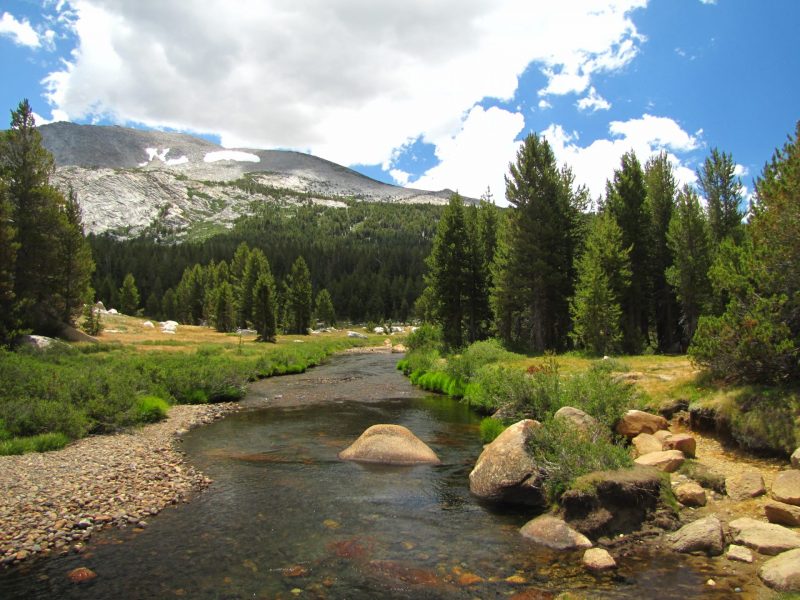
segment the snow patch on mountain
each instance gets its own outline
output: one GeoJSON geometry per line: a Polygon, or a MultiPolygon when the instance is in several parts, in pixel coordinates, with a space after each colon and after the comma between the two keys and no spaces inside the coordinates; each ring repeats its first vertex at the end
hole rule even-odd
{"type": "Polygon", "coordinates": [[[222,150],[207,153],[204,157],[204,162],[208,163],[226,160],[241,162],[260,162],[260,157],[254,154],[246,152],[230,150],[222,150]]]}

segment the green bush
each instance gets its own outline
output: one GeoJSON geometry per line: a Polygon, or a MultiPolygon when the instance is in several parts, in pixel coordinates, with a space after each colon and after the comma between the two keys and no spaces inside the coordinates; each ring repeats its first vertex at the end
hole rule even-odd
{"type": "Polygon", "coordinates": [[[493,441],[506,429],[506,425],[501,420],[490,417],[482,419],[480,426],[480,439],[485,444],[491,443],[493,441]]]}
{"type": "Polygon", "coordinates": [[[17,455],[29,452],[43,452],[57,450],[66,446],[71,441],[68,437],[61,433],[46,433],[33,436],[12,438],[0,442],[0,456],[5,455],[17,455]]]}
{"type": "Polygon", "coordinates": [[[602,426],[590,431],[583,431],[560,419],[554,420],[550,419],[534,430],[529,439],[529,450],[536,464],[541,470],[545,495],[549,502],[555,503],[578,476],[597,471],[614,470],[633,467],[633,462],[626,447],[614,443],[608,431],[602,426]]]}
{"type": "Polygon", "coordinates": [[[800,444],[800,397],[797,392],[779,388],[749,387],[742,390],[733,401],[721,408],[722,416],[729,424],[732,437],[743,447],[754,451],[786,455],[791,454],[800,444]]]}
{"type": "Polygon", "coordinates": [[[447,364],[445,370],[452,378],[468,382],[474,377],[481,368],[487,365],[496,363],[502,360],[509,360],[520,357],[504,349],[498,340],[491,339],[472,344],[460,354],[448,357],[447,364]]]}
{"type": "Polygon", "coordinates": [[[134,421],[138,423],[151,423],[159,421],[167,417],[169,405],[165,400],[156,396],[148,396],[139,396],[133,408],[133,413],[134,421]]]}
{"type": "Polygon", "coordinates": [[[627,410],[633,408],[641,408],[643,404],[643,399],[632,385],[615,379],[611,376],[602,363],[596,363],[588,370],[563,380],[560,391],[561,398],[560,402],[562,406],[571,406],[583,410],[611,429],[627,410]]]}
{"type": "Polygon", "coordinates": [[[441,328],[430,324],[424,324],[409,334],[406,340],[406,345],[409,351],[439,349],[442,343],[442,335],[441,328]]]}

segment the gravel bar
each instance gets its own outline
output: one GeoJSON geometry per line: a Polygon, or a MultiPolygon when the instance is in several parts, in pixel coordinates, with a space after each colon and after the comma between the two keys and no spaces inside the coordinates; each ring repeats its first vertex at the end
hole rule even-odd
{"type": "Polygon", "coordinates": [[[149,519],[168,506],[188,501],[192,493],[207,487],[212,481],[186,462],[184,455],[176,449],[175,441],[192,427],[212,422],[240,408],[237,403],[221,403],[210,405],[184,405],[171,407],[167,420],[118,434],[86,437],[59,451],[0,457],[0,564],[10,566],[34,556],[83,551],[86,542],[94,532],[106,527],[146,527],[149,519]]]}

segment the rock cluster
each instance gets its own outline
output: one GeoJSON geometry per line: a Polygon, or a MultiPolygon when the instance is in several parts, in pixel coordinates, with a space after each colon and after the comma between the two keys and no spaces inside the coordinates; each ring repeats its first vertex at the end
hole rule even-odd
{"type": "Polygon", "coordinates": [[[184,462],[184,456],[173,447],[174,439],[192,427],[213,421],[238,408],[237,403],[210,405],[174,406],[165,421],[125,433],[84,438],[59,451],[0,457],[0,564],[13,564],[37,554],[65,553],[73,549],[79,551],[95,531],[109,526],[146,528],[148,519],[168,506],[188,499],[192,492],[207,486],[212,481],[184,462]]]}

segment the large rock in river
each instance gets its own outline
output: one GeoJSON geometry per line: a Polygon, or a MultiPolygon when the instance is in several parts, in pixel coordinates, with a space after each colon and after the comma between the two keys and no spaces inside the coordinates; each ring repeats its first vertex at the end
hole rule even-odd
{"type": "Polygon", "coordinates": [[[593,543],[585,536],[569,527],[562,519],[549,515],[541,515],[525,524],[520,531],[522,535],[538,544],[555,550],[568,551],[591,548],[593,543]]]}
{"type": "Polygon", "coordinates": [[[681,553],[704,552],[710,555],[720,555],[724,548],[724,536],[721,522],[716,516],[712,515],[705,518],[697,520],[684,526],[677,531],[669,535],[668,539],[673,549],[681,553]]]}
{"type": "Polygon", "coordinates": [[[403,426],[388,424],[378,424],[370,427],[350,446],[339,453],[339,458],[343,460],[401,465],[428,464],[437,464],[441,462],[433,450],[418,438],[409,430],[403,426]]]}
{"type": "Polygon", "coordinates": [[[469,477],[470,481],[470,490],[476,497],[495,502],[536,506],[544,506],[544,498],[540,478],[540,471],[527,449],[527,443],[533,431],[541,425],[535,420],[525,419],[510,426],[491,443],[485,447],[469,477]]]}

